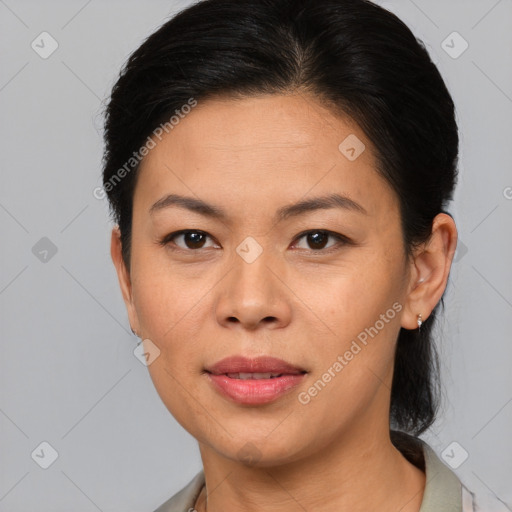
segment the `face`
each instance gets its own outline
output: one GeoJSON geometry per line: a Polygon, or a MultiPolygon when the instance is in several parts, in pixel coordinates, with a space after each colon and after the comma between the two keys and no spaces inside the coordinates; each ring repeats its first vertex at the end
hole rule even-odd
{"type": "Polygon", "coordinates": [[[259,465],[285,463],[309,455],[352,436],[362,436],[378,424],[387,429],[394,349],[411,285],[411,272],[404,252],[397,196],[377,172],[373,146],[356,123],[333,114],[308,95],[267,95],[243,99],[216,99],[200,103],[162,138],[143,160],[134,196],[130,273],[123,284],[131,325],[145,341],[146,350],[160,355],[147,367],[160,397],[177,421],[205,446],[227,459],[238,460],[250,446],[259,465]],[[274,367],[260,358],[264,366],[239,366],[235,361],[211,371],[217,362],[233,356],[278,358],[294,368],[274,367]],[[265,373],[269,368],[282,377],[243,380],[236,373],[265,373]]]}

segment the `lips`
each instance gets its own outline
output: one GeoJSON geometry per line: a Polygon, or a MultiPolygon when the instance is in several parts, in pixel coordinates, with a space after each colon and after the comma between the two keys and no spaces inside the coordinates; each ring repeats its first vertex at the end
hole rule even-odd
{"type": "Polygon", "coordinates": [[[222,396],[240,404],[251,405],[260,405],[275,401],[300,383],[307,373],[304,369],[277,358],[266,356],[251,359],[240,356],[235,356],[224,359],[207,368],[206,372],[210,382],[213,386],[222,396]]]}
{"type": "Polygon", "coordinates": [[[210,373],[215,375],[228,374],[270,374],[277,376],[284,374],[288,374],[295,375],[305,373],[305,370],[280,359],[268,356],[262,356],[252,359],[241,356],[234,356],[223,359],[212,366],[205,369],[210,373]]]}

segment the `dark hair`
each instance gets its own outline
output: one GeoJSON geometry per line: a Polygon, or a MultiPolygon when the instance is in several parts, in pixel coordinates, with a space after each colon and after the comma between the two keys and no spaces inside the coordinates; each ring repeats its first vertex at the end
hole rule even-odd
{"type": "MultiPolygon", "coordinates": [[[[310,92],[334,111],[346,114],[358,123],[376,149],[379,172],[393,188],[399,199],[405,252],[409,255],[416,246],[428,240],[434,217],[443,210],[452,197],[457,175],[458,136],[454,104],[438,70],[431,60],[424,46],[394,14],[366,0],[203,0],[183,10],[153,33],[127,60],[114,87],[106,110],[104,168],[103,181],[113,216],[120,228],[124,261],[129,269],[133,196],[139,163],[131,157],[149,135],[192,98],[199,102],[217,96],[248,96],[270,93],[310,92]],[[125,166],[122,180],[113,180],[119,172],[125,166]]],[[[419,331],[401,329],[397,343],[390,409],[391,424],[397,428],[418,435],[433,423],[439,403],[439,376],[438,359],[431,333],[437,311],[437,305],[419,331]]]]}

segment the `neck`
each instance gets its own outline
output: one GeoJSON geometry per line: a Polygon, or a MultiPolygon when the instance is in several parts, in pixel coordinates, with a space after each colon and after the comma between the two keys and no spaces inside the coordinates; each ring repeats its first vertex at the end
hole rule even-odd
{"type": "Polygon", "coordinates": [[[223,457],[205,445],[200,444],[205,475],[206,487],[197,501],[196,507],[198,511],[218,512],[228,510],[237,510],[241,512],[254,512],[262,510],[270,512],[294,512],[300,509],[309,510],[321,510],[325,512],[344,510],[358,511],[377,510],[385,511],[418,512],[421,505],[425,483],[425,474],[409,462],[391,443],[388,428],[364,433],[360,430],[340,437],[338,441],[328,444],[325,448],[298,460],[277,466],[253,467],[223,457]]]}

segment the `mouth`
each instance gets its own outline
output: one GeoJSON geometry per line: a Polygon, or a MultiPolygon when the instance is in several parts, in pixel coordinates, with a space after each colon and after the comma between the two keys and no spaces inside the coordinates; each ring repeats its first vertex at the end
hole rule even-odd
{"type": "Polygon", "coordinates": [[[276,373],[245,373],[239,372],[241,373],[230,373],[222,374],[232,379],[249,380],[253,380],[272,379],[281,377],[284,375],[292,375],[294,374],[276,373]]]}
{"type": "Polygon", "coordinates": [[[254,358],[250,358],[242,356],[231,356],[221,360],[210,366],[205,368],[206,372],[216,375],[226,374],[229,375],[242,375],[241,379],[248,378],[253,378],[257,379],[278,377],[284,374],[296,375],[302,373],[306,373],[305,369],[283,360],[269,356],[261,356],[254,358]],[[254,377],[247,377],[252,375],[254,377]]]}
{"type": "Polygon", "coordinates": [[[253,359],[246,358],[242,356],[236,356],[221,360],[212,366],[205,369],[209,381],[213,387],[222,397],[239,404],[250,405],[261,405],[275,401],[300,384],[308,372],[304,369],[277,358],[265,356],[253,359]]]}

